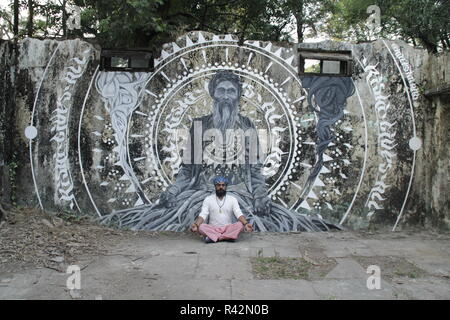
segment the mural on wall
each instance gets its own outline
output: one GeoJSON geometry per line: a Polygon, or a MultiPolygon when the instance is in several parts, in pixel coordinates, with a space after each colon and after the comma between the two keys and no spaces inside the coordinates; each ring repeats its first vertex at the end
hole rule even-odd
{"type": "MultiPolygon", "coordinates": [[[[144,84],[150,75],[143,73],[99,73],[96,79],[96,88],[101,97],[111,122],[109,125],[112,135],[96,132],[96,134],[106,140],[109,145],[114,142],[118,145],[115,150],[119,161],[120,167],[124,174],[123,178],[131,182],[129,190],[136,193],[138,197],[138,201],[144,203],[150,203],[142,189],[128,161],[128,146],[127,144],[128,120],[133,111],[137,109],[142,99],[142,93],[144,89],[144,84]]],[[[103,118],[97,117],[98,119],[103,121],[103,118]]]]}
{"type": "Polygon", "coordinates": [[[104,221],[118,220],[120,226],[134,229],[165,230],[182,231],[192,224],[197,217],[204,199],[214,191],[213,179],[217,176],[225,176],[230,181],[227,191],[238,199],[243,212],[249,220],[253,222],[257,231],[286,231],[293,230],[312,231],[329,230],[334,225],[328,225],[319,218],[306,216],[293,212],[282,206],[271,202],[267,195],[266,180],[262,173],[264,157],[259,157],[261,147],[258,141],[258,133],[251,119],[239,113],[239,103],[243,88],[238,75],[225,71],[217,71],[209,83],[208,91],[213,100],[212,113],[202,117],[194,119],[188,134],[189,138],[181,166],[177,174],[176,181],[166,189],[155,205],[145,205],[123,210],[106,217],[104,221]]]}
{"type": "Polygon", "coordinates": [[[331,131],[335,123],[343,118],[347,99],[354,94],[355,89],[351,78],[346,77],[309,76],[311,77],[302,77],[302,83],[305,88],[309,89],[308,94],[308,101],[309,105],[318,118],[316,129],[317,140],[316,145],[316,161],[307,180],[307,184],[304,188],[300,198],[302,198],[309,193],[317,177],[323,168],[324,159],[324,155],[330,143],[334,141],[334,137],[331,131]]]}
{"type": "MultiPolygon", "coordinates": [[[[66,132],[57,137],[69,148],[65,169],[72,178],[73,202],[51,201],[43,187],[36,183],[36,191],[42,206],[77,207],[83,212],[94,212],[105,221],[116,221],[123,227],[145,229],[184,230],[198,214],[202,199],[214,189],[210,178],[218,172],[230,176],[232,183],[229,189],[239,200],[242,208],[260,230],[280,231],[295,230],[326,230],[325,222],[358,228],[380,219],[395,227],[399,222],[407,200],[414,169],[415,153],[421,142],[415,132],[413,104],[404,104],[411,100],[408,83],[388,43],[376,50],[383,53],[384,64],[379,63],[380,57],[370,44],[358,45],[343,44],[345,50],[352,50],[356,68],[354,77],[299,77],[297,73],[297,52],[292,47],[282,48],[267,42],[247,41],[240,45],[232,35],[220,36],[202,32],[192,32],[165,46],[160,58],[155,61],[155,71],[151,73],[101,72],[93,61],[83,64],[83,86],[64,86],[68,91],[51,90],[49,72],[43,74],[42,88],[38,91],[31,126],[36,131],[30,140],[30,153],[34,176],[49,175],[50,170],[43,167],[39,146],[48,144],[50,136],[43,133],[48,129],[41,119],[48,115],[41,111],[53,99],[81,95],[83,99],[67,99],[67,105],[77,105],[76,112],[70,113],[66,132]],[[218,113],[215,107],[217,101],[208,86],[215,86],[213,78],[224,71],[240,79],[242,93],[227,114],[218,113]],[[235,125],[241,134],[227,134],[227,128],[235,125]],[[197,132],[204,142],[194,147],[196,139],[190,138],[197,132]],[[195,148],[201,151],[200,162],[196,161],[195,148]],[[251,162],[250,155],[258,155],[255,162],[251,162]]],[[[59,70],[57,48],[48,61],[46,70],[59,70]]],[[[60,190],[57,180],[49,190],[60,190]]],[[[73,55],[80,55],[87,50],[76,49],[73,55]]],[[[62,154],[55,144],[55,154],[62,154]]],[[[237,83],[232,76],[231,87],[237,83]]]]}
{"type": "Polygon", "coordinates": [[[74,209],[75,205],[80,212],[80,209],[73,193],[73,182],[68,167],[68,148],[69,122],[71,106],[66,104],[72,100],[71,89],[76,83],[82,77],[91,52],[89,47],[82,54],[82,56],[70,59],[70,65],[66,67],[67,71],[62,81],[62,85],[65,85],[63,93],[57,98],[56,108],[52,111],[52,115],[50,119],[51,123],[51,131],[54,135],[49,141],[55,144],[56,152],[54,155],[55,163],[55,187],[58,193],[58,202],[68,202],[70,209],[74,209]]]}
{"type": "MultiPolygon", "coordinates": [[[[52,54],[48,54],[49,60],[42,75],[34,102],[30,124],[25,130],[25,135],[29,140],[29,145],[32,173],[36,194],[41,208],[43,208],[43,202],[41,195],[50,196],[41,191],[37,180],[37,176],[44,179],[49,177],[49,181],[53,181],[53,199],[55,204],[81,212],[82,210],[76,200],[74,182],[70,168],[70,152],[71,147],[69,141],[72,133],[70,129],[71,122],[72,108],[74,102],[73,91],[84,81],[83,77],[92,55],[91,45],[77,40],[75,44],[77,54],[69,51],[66,43],[54,43],[56,47],[47,49],[53,50],[52,54]],[[40,158],[36,158],[39,154],[39,145],[50,145],[56,152],[52,155],[41,153],[40,158]],[[46,82],[48,74],[52,73],[59,83],[53,87],[51,82],[46,82]],[[54,162],[52,168],[45,165],[50,162],[54,162]],[[47,159],[48,156],[52,156],[53,160],[47,159]],[[55,58],[59,55],[60,59],[55,58]]],[[[30,50],[34,49],[30,44],[30,50]]]]}

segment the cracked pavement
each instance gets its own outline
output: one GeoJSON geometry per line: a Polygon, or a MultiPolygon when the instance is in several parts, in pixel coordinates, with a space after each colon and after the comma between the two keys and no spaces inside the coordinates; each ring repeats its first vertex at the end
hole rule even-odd
{"type": "Polygon", "coordinates": [[[302,299],[450,299],[450,235],[423,231],[380,232],[356,231],[305,233],[243,233],[238,241],[204,244],[197,235],[186,233],[169,233],[134,232],[125,236],[117,235],[118,239],[108,244],[103,243],[104,250],[99,254],[94,253],[82,254],[69,264],[80,266],[81,289],[69,290],[65,284],[70,274],[64,273],[69,263],[61,260],[58,269],[39,266],[29,266],[24,269],[3,266],[0,273],[0,299],[190,299],[207,300],[214,299],[225,300],[302,299]],[[333,268],[325,274],[303,279],[288,279],[284,278],[259,279],[252,268],[251,257],[302,258],[318,266],[326,259],[334,261],[333,268]],[[367,289],[367,265],[379,265],[381,273],[381,289],[367,289]]]}

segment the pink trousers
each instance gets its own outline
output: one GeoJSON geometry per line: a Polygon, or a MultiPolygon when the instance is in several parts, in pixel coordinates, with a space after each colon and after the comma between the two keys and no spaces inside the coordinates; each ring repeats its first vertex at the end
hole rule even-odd
{"type": "Polygon", "coordinates": [[[236,240],[241,232],[245,229],[241,222],[236,222],[236,223],[220,227],[207,224],[204,223],[199,226],[199,232],[200,234],[208,237],[215,242],[222,240],[236,240]]]}

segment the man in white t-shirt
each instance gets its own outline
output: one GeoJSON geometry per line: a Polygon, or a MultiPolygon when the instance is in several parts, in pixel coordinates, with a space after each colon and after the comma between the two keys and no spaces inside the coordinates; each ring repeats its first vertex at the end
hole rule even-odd
{"type": "Polygon", "coordinates": [[[253,227],[245,218],[239,206],[237,199],[231,195],[226,195],[227,179],[223,177],[217,177],[214,181],[216,193],[206,197],[202,205],[202,209],[196,221],[192,224],[191,229],[192,232],[197,232],[204,236],[207,243],[220,241],[223,240],[236,240],[241,232],[245,229],[248,233],[253,231],[253,227]],[[232,223],[233,214],[238,221],[237,223],[232,223]],[[209,224],[204,223],[209,217],[209,224]]]}

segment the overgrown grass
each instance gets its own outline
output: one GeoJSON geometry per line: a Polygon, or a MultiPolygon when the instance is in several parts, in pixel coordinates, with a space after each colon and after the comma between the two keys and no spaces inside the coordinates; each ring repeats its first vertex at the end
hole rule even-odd
{"type": "Polygon", "coordinates": [[[274,257],[255,257],[251,258],[251,262],[254,274],[257,279],[308,279],[309,271],[313,265],[305,260],[301,258],[284,258],[276,256],[274,257]]]}

